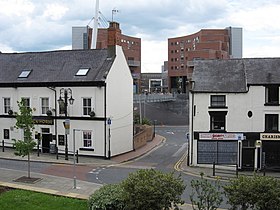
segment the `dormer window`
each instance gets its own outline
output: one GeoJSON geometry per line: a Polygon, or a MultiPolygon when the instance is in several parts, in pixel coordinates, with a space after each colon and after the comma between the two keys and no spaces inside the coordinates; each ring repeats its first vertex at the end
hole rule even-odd
{"type": "Polygon", "coordinates": [[[22,70],[22,71],[18,77],[19,78],[27,78],[30,74],[32,70],[22,70]]]}
{"type": "Polygon", "coordinates": [[[80,68],[76,74],[76,76],[86,76],[89,70],[89,68],[80,68]]]}

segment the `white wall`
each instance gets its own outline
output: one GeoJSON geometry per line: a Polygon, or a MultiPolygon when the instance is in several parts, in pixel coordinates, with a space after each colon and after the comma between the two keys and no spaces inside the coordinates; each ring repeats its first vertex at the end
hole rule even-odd
{"type": "Polygon", "coordinates": [[[124,153],[133,150],[133,80],[131,74],[121,47],[116,45],[116,58],[106,80],[107,88],[107,116],[112,119],[111,130],[111,155],[113,156],[117,154],[124,153]]]}
{"type": "Polygon", "coordinates": [[[210,128],[210,117],[208,111],[228,111],[226,118],[226,132],[263,132],[265,129],[265,114],[279,114],[280,112],[279,107],[275,106],[264,106],[265,102],[265,86],[250,86],[248,93],[230,93],[224,94],[222,93],[218,95],[226,95],[226,103],[227,109],[210,109],[210,95],[214,95],[216,94],[202,93],[196,93],[195,96],[194,104],[196,107],[196,112],[194,118],[194,131],[209,132],[210,128]],[[248,111],[252,111],[253,115],[250,119],[248,116],[248,111]]]}
{"type": "MultiPolygon", "coordinates": [[[[63,87],[56,88],[57,96],[55,99],[55,92],[45,87],[27,88],[20,87],[18,88],[4,88],[0,89],[1,100],[0,113],[3,114],[3,97],[11,97],[11,107],[14,112],[18,112],[18,108],[17,101],[20,101],[22,97],[26,97],[30,98],[30,104],[33,111],[33,116],[47,116],[41,114],[41,97],[48,97],[49,101],[50,109],[55,109],[55,102],[57,105],[57,116],[64,117],[65,114],[59,115],[58,103],[57,101],[60,95],[60,89],[63,87]]],[[[96,117],[104,117],[104,88],[92,87],[71,87],[73,95],[72,95],[75,100],[73,105],[68,104],[68,116],[74,117],[85,117],[83,115],[82,98],[87,97],[92,98],[92,107],[96,113],[96,117]]],[[[79,151],[79,154],[99,156],[104,156],[104,148],[105,128],[104,121],[80,120],[70,120],[70,135],[68,135],[68,141],[69,151],[72,151],[73,145],[73,129],[88,130],[92,131],[92,145],[95,151],[79,151]]],[[[10,139],[8,142],[12,143],[12,138],[18,139],[22,139],[22,133],[16,129],[13,128],[16,122],[15,118],[3,118],[0,122],[0,135],[3,136],[3,129],[10,129],[10,139]]],[[[41,133],[43,128],[49,128],[52,135],[55,135],[55,125],[49,125],[35,124],[34,136],[36,131],[41,133]]],[[[65,135],[65,130],[63,125],[64,119],[57,119],[57,135],[65,135]]],[[[81,132],[76,132],[76,149],[83,147],[83,140],[81,132]]],[[[65,146],[59,146],[59,150],[64,151],[65,146]]],[[[52,143],[56,143],[54,139],[52,143]]],[[[63,88],[69,88],[68,86],[63,88]]],[[[53,111],[53,116],[55,115],[53,111]]]]}

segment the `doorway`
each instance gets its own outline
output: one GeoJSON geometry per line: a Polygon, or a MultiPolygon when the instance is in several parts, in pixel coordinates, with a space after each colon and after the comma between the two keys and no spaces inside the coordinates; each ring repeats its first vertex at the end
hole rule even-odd
{"type": "Polygon", "coordinates": [[[254,168],[254,160],[255,152],[255,148],[249,147],[250,148],[243,147],[242,152],[242,169],[247,170],[253,170],[254,168]]]}
{"type": "Polygon", "coordinates": [[[50,151],[50,143],[52,140],[52,134],[42,134],[42,152],[45,153],[49,153],[50,151]]]}

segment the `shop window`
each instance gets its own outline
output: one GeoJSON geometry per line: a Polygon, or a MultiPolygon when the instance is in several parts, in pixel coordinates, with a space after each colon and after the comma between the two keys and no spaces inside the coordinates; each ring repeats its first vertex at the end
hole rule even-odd
{"type": "Polygon", "coordinates": [[[226,96],[224,95],[211,95],[210,98],[210,104],[211,108],[222,108],[220,107],[225,108],[226,106],[226,96]]]}
{"type": "Polygon", "coordinates": [[[279,118],[278,114],[266,114],[265,117],[265,131],[268,132],[278,132],[278,118],[279,118]]]}
{"type": "Polygon", "coordinates": [[[273,85],[274,86],[269,86],[265,87],[265,105],[279,105],[279,86],[273,85]]]}
{"type": "Polygon", "coordinates": [[[86,147],[92,147],[92,136],[91,131],[83,131],[83,146],[86,147]]]}
{"type": "Polygon", "coordinates": [[[226,116],[227,112],[219,111],[221,112],[213,112],[211,111],[209,112],[210,116],[210,130],[213,131],[225,131],[226,120],[226,116]]]}

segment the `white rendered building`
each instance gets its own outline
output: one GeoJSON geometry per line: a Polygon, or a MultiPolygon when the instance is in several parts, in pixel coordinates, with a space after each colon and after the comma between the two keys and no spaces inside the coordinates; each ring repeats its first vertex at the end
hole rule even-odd
{"type": "Polygon", "coordinates": [[[78,50],[43,52],[17,53],[8,54],[0,53],[0,95],[1,99],[0,114],[0,133],[4,140],[6,146],[11,146],[12,139],[23,139],[22,131],[14,128],[16,122],[15,114],[18,110],[17,101],[24,99],[26,103],[33,111],[33,117],[35,126],[34,135],[39,133],[42,138],[39,147],[42,152],[50,152],[54,144],[58,149],[58,153],[65,153],[67,147],[69,154],[73,154],[75,139],[75,148],[81,155],[102,157],[107,158],[133,150],[133,86],[132,77],[121,47],[119,43],[118,34],[113,28],[110,33],[112,38],[108,40],[110,47],[106,50],[78,50]],[[64,124],[70,123],[70,129],[65,129],[64,124]]]}
{"type": "Polygon", "coordinates": [[[190,95],[190,133],[189,156],[189,164],[195,166],[211,166],[215,161],[215,164],[225,164],[232,165],[237,164],[239,169],[261,169],[264,167],[273,169],[280,168],[280,152],[279,113],[280,115],[279,102],[280,70],[280,58],[257,58],[253,59],[241,59],[196,61],[193,79],[190,83],[191,88],[190,95]]]}

